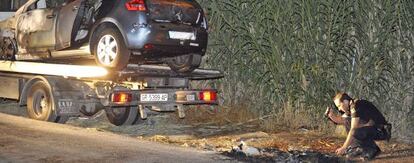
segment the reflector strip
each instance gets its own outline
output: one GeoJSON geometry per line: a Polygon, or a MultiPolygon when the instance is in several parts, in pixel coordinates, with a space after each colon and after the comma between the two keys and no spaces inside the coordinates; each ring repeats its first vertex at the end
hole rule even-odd
{"type": "Polygon", "coordinates": [[[69,65],[59,64],[39,63],[31,62],[11,61],[0,61],[0,71],[9,72],[25,73],[32,74],[50,75],[57,76],[84,78],[102,77],[107,76],[108,72],[105,68],[96,66],[89,66],[69,65]]]}

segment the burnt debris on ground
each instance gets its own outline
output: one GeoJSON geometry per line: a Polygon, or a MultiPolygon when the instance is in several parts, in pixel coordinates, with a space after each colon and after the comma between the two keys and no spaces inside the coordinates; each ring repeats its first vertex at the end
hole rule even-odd
{"type": "MultiPolygon", "coordinates": [[[[262,132],[257,124],[246,124],[237,126],[230,124],[223,124],[195,122],[191,123],[178,119],[176,114],[156,114],[149,116],[146,121],[140,121],[139,124],[130,126],[115,126],[109,123],[104,112],[101,112],[92,117],[84,117],[72,118],[66,124],[103,132],[110,132],[125,135],[139,139],[192,148],[196,148],[201,150],[214,151],[230,157],[240,161],[253,162],[343,162],[344,158],[335,156],[334,151],[342,145],[344,137],[328,136],[317,131],[304,129],[292,130],[288,130],[282,129],[277,132],[262,132]],[[241,142],[245,143],[247,148],[237,150],[241,142]]],[[[409,160],[414,157],[414,146],[393,142],[378,142],[383,152],[376,160],[382,162],[395,162],[401,159],[405,160],[409,160]]],[[[1,102],[0,108],[0,112],[16,115],[25,116],[25,108],[19,106],[6,100],[1,102]]]]}
{"type": "Polygon", "coordinates": [[[233,151],[227,152],[223,152],[223,154],[229,157],[235,158],[236,160],[250,162],[289,162],[293,163],[306,162],[328,162],[332,163],[341,162],[346,162],[345,158],[341,158],[333,155],[318,153],[320,152],[310,151],[289,151],[285,152],[275,148],[268,148],[264,149],[261,149],[261,154],[259,155],[250,156],[245,153],[241,151],[231,150],[233,151]]]}

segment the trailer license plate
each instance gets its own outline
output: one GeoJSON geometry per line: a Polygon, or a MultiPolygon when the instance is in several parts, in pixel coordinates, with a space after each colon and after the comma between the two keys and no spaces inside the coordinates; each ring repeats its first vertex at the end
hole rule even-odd
{"type": "Polygon", "coordinates": [[[172,39],[187,40],[196,40],[196,37],[194,33],[190,32],[185,32],[173,31],[169,31],[169,37],[172,39]]]}
{"type": "Polygon", "coordinates": [[[162,101],[168,101],[168,94],[141,94],[140,97],[141,101],[147,102],[162,101]]]}
{"type": "Polygon", "coordinates": [[[187,101],[195,101],[195,95],[187,95],[186,97],[187,101]]]}

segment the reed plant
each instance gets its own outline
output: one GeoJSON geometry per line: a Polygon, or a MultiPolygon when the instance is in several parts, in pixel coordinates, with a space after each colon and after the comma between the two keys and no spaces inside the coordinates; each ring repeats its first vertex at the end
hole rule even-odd
{"type": "Polygon", "coordinates": [[[210,32],[208,53],[204,60],[204,67],[219,69],[225,73],[225,78],[204,84],[218,88],[221,94],[221,104],[227,108],[238,109],[241,103],[258,117],[269,115],[275,116],[263,122],[264,127],[283,125],[293,128],[298,127],[321,128],[326,124],[323,114],[325,108],[331,104],[332,96],[338,91],[348,92],[351,96],[372,101],[385,115],[394,126],[394,135],[401,139],[413,141],[414,121],[414,44],[414,1],[401,0],[247,0],[198,0],[206,10],[209,21],[210,32]]]}

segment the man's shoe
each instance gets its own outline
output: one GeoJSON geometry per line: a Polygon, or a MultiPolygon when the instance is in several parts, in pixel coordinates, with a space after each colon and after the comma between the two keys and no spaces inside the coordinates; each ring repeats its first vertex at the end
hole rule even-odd
{"type": "Polygon", "coordinates": [[[364,161],[368,161],[373,159],[381,153],[381,149],[380,151],[379,147],[375,147],[377,148],[366,148],[363,153],[362,156],[362,157],[364,161]]]}
{"type": "Polygon", "coordinates": [[[386,139],[389,143],[390,138],[391,140],[392,129],[392,125],[388,123],[389,124],[384,125],[384,128],[386,136],[385,141],[386,139]]]}

